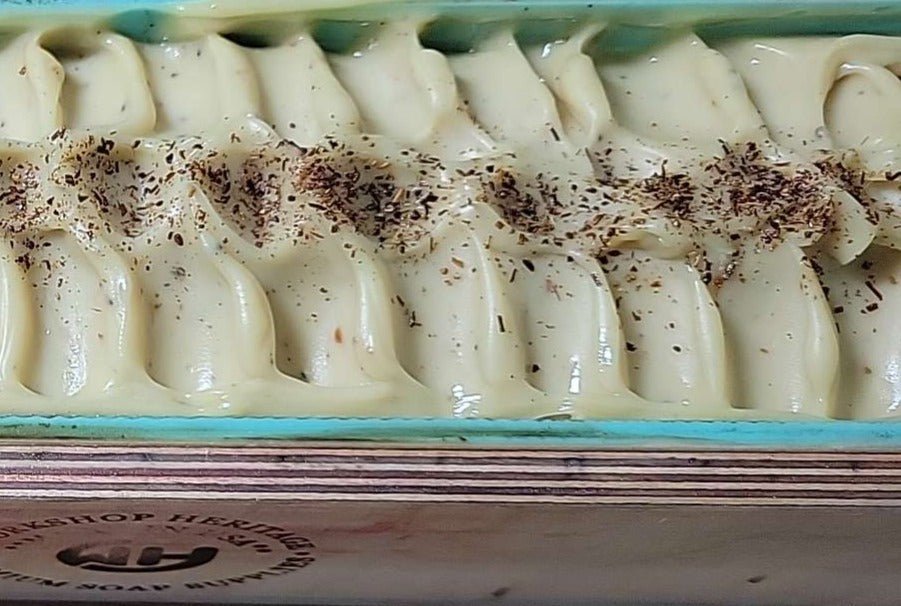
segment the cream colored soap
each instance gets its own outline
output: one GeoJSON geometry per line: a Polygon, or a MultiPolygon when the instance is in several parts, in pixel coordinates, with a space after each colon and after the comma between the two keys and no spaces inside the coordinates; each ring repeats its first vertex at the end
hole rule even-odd
{"type": "Polygon", "coordinates": [[[344,53],[321,50],[303,18],[261,49],[242,46],[216,18],[236,9],[230,5],[192,16],[164,43],[135,42],[105,29],[49,26],[7,35],[0,48],[0,228],[6,245],[0,258],[0,411],[12,413],[652,418],[879,418],[898,414],[901,403],[901,339],[897,333],[901,200],[901,42],[889,37],[745,39],[709,45],[695,34],[677,35],[641,54],[613,59],[595,53],[594,39],[604,26],[590,23],[560,39],[523,44],[503,23],[486,32],[470,52],[445,54],[419,41],[427,20],[375,23],[344,53]]]}

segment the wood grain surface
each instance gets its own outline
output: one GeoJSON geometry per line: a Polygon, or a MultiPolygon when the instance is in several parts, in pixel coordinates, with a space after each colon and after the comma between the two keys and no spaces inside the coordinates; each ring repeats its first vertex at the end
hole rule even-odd
{"type": "Polygon", "coordinates": [[[859,506],[896,507],[901,505],[901,453],[845,452],[790,452],[674,450],[531,450],[433,447],[419,448],[276,443],[229,446],[125,444],[66,442],[29,443],[0,441],[0,498],[252,500],[531,503],[596,503],[650,505],[859,506]]]}

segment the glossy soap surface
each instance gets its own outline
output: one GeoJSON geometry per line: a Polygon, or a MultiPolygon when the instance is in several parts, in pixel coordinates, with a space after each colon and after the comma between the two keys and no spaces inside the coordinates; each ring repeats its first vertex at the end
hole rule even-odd
{"type": "Polygon", "coordinates": [[[581,22],[546,40],[522,36],[507,22],[489,22],[471,49],[439,51],[424,44],[431,21],[388,19],[361,27],[345,49],[322,49],[315,21],[298,14],[263,27],[193,7],[188,25],[173,18],[169,40],[135,40],[109,28],[107,22],[33,25],[5,37],[0,53],[0,179],[3,187],[0,409],[13,413],[323,415],[502,417],[768,418],[789,416],[877,418],[893,415],[901,401],[901,336],[892,318],[899,306],[898,212],[901,163],[901,40],[888,36],[710,39],[675,30],[635,53],[610,53],[603,22],[581,22]]]}

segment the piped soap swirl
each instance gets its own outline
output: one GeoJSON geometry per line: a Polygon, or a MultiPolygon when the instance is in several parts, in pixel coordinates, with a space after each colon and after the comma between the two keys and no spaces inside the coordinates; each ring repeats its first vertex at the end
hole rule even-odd
{"type": "Polygon", "coordinates": [[[21,413],[360,415],[396,416],[756,418],[799,414],[817,417],[864,418],[891,416],[901,405],[901,335],[892,319],[899,306],[901,170],[899,40],[873,36],[732,41],[713,48],[694,35],[679,36],[637,57],[609,59],[592,51],[598,27],[587,27],[562,40],[524,47],[502,26],[469,53],[450,56],[421,46],[417,24],[400,21],[385,25],[352,54],[326,54],[302,28],[270,48],[245,48],[215,33],[183,41],[146,44],[97,29],[37,30],[9,38],[0,52],[0,236],[0,410],[21,413]]]}

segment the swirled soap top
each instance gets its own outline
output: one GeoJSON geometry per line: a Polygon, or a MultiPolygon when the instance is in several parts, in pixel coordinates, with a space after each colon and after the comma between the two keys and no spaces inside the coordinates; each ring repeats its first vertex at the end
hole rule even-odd
{"type": "Polygon", "coordinates": [[[125,36],[104,20],[6,27],[0,50],[0,412],[48,413],[517,417],[755,418],[788,416],[871,418],[898,414],[901,394],[901,208],[901,38],[887,36],[706,38],[687,31],[667,32],[629,53],[609,51],[604,24],[583,19],[555,29],[553,36],[522,35],[505,22],[482,22],[470,48],[435,50],[422,34],[430,20],[391,18],[357,27],[342,48],[323,48],[315,20],[302,16],[215,19],[194,7],[163,36],[125,36]]]}

